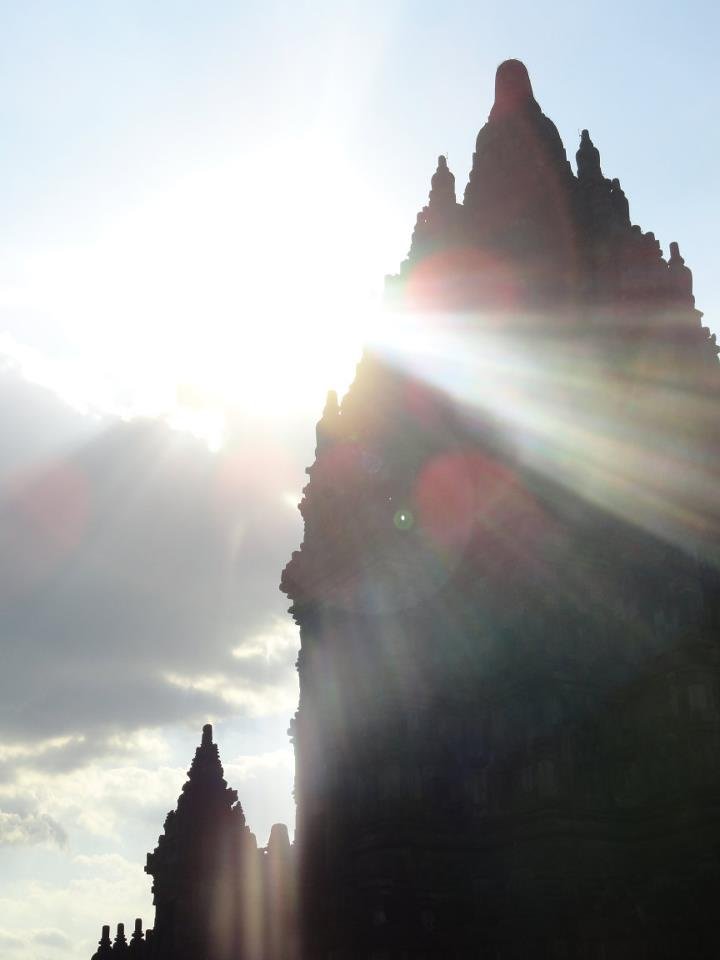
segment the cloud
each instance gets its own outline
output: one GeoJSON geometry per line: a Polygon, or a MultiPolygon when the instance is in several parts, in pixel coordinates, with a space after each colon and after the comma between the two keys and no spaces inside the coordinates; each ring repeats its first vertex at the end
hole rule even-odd
{"type": "Polygon", "coordinates": [[[131,864],[127,859],[117,854],[99,854],[91,855],[79,854],[72,858],[74,863],[89,871],[91,875],[100,876],[107,878],[124,879],[135,876],[137,870],[136,865],[131,864]]]}
{"type": "Polygon", "coordinates": [[[64,933],[61,930],[54,928],[38,930],[32,934],[32,942],[41,946],[45,946],[61,950],[69,950],[72,945],[71,939],[64,933]]]}
{"type": "Polygon", "coordinates": [[[259,755],[240,756],[227,761],[224,765],[224,770],[227,778],[233,783],[243,784],[249,780],[254,780],[260,775],[268,771],[288,771],[293,769],[293,754],[289,748],[272,751],[259,755]]]}
{"type": "MultiPolygon", "coordinates": [[[[7,782],[15,780],[19,772],[26,770],[41,771],[44,775],[63,774],[85,766],[101,758],[117,762],[136,760],[140,758],[159,761],[167,755],[166,745],[162,737],[149,731],[137,731],[133,733],[117,734],[87,734],[52,738],[27,744],[0,745],[0,766],[12,771],[12,778],[8,777],[7,782]]],[[[3,788],[0,781],[0,796],[3,788]]]]}
{"type": "Polygon", "coordinates": [[[233,709],[244,709],[250,716],[259,717],[284,711],[289,715],[294,711],[298,694],[295,667],[298,645],[297,629],[293,623],[277,618],[262,633],[251,636],[231,651],[235,661],[227,664],[222,672],[198,674],[191,676],[170,672],[164,676],[168,683],[183,690],[211,694],[233,709]]]}
{"type": "MultiPolygon", "coordinates": [[[[25,378],[18,362],[0,351],[0,477],[4,482],[16,471],[21,470],[41,458],[49,458],[98,434],[104,424],[98,416],[80,416],[77,410],[59,398],[55,392],[25,378]]],[[[0,348],[4,340],[0,334],[0,348]]]]}
{"type": "Polygon", "coordinates": [[[53,844],[63,848],[67,842],[67,835],[61,824],[48,814],[40,813],[32,813],[24,815],[0,810],[0,845],[9,846],[21,846],[43,844],[53,844]]]}
{"type": "Polygon", "coordinates": [[[25,946],[25,941],[24,939],[4,930],[0,930],[0,952],[4,955],[7,953],[24,950],[25,946]]]}
{"type": "MultiPolygon", "coordinates": [[[[47,771],[67,769],[116,750],[112,737],[123,732],[189,720],[195,723],[244,711],[254,714],[292,709],[296,636],[290,630],[277,584],[284,562],[300,538],[299,516],[286,505],[285,493],[301,473],[304,454],[286,455],[282,444],[246,442],[241,424],[227,450],[214,455],[201,442],[175,432],[157,421],[114,422],[76,447],[7,471],[0,489],[0,640],[4,668],[0,677],[0,731],[6,743],[28,745],[60,736],[69,739],[35,758],[47,771]]],[[[6,780],[8,759],[0,757],[6,780]]],[[[0,421],[0,452],[4,442],[0,421]]]]}
{"type": "Polygon", "coordinates": [[[290,819],[293,762],[284,731],[297,702],[296,658],[298,638],[277,585],[282,567],[301,538],[300,517],[288,502],[287,491],[298,486],[310,455],[307,440],[258,432],[257,423],[234,421],[227,446],[219,453],[157,420],[92,419],[0,365],[0,469],[0,840],[12,860],[7,878],[0,878],[0,908],[10,939],[0,954],[31,960],[62,952],[61,929],[73,936],[73,955],[92,955],[101,923],[152,916],[148,880],[141,867],[180,791],[201,723],[225,720],[221,745],[228,782],[237,787],[251,827],[264,843],[272,821],[290,819]],[[36,868],[33,880],[25,867],[31,856],[36,868]]]}
{"type": "Polygon", "coordinates": [[[75,958],[89,957],[96,951],[102,923],[125,922],[127,928],[138,915],[149,919],[149,885],[141,864],[133,864],[117,856],[112,865],[105,865],[90,857],[86,863],[70,862],[71,869],[62,883],[40,876],[33,878],[22,877],[6,895],[0,894],[0,903],[7,940],[7,947],[0,932],[0,956],[17,956],[29,960],[45,960],[50,948],[61,957],[65,942],[75,958]]]}
{"type": "Polygon", "coordinates": [[[66,772],[55,771],[50,777],[42,768],[20,769],[13,783],[0,788],[0,807],[8,813],[0,813],[0,828],[3,816],[7,817],[7,842],[21,843],[21,836],[27,836],[26,843],[47,840],[39,828],[46,822],[56,824],[64,844],[68,838],[61,824],[72,825],[71,840],[74,847],[80,833],[115,841],[123,842],[123,826],[129,823],[149,825],[151,835],[158,830],[170,805],[174,804],[186,775],[186,766],[170,766],[159,761],[152,753],[146,754],[139,749],[135,752],[148,766],[142,766],[125,758],[121,761],[105,758],[66,772]],[[25,835],[19,832],[21,824],[26,824],[25,835]],[[37,820],[35,835],[30,831],[37,820]]]}

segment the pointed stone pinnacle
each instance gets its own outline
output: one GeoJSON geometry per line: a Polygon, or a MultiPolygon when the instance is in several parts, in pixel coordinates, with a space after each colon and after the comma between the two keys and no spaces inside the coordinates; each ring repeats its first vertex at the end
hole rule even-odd
{"type": "Polygon", "coordinates": [[[447,158],[443,155],[438,156],[438,163],[437,168],[431,179],[431,188],[429,196],[430,210],[434,209],[437,205],[453,207],[456,203],[455,182],[455,178],[449,169],[447,163],[447,158]]]}
{"type": "Polygon", "coordinates": [[[582,180],[599,180],[603,179],[601,168],[600,155],[599,151],[590,137],[588,129],[584,129],[581,133],[581,140],[576,156],[578,178],[582,180]]]}
{"type": "Polygon", "coordinates": [[[527,69],[521,61],[514,59],[509,59],[500,64],[496,71],[495,86],[495,100],[490,115],[490,119],[513,112],[527,104],[535,102],[531,83],[527,69]]]}
{"type": "Polygon", "coordinates": [[[679,244],[674,241],[670,243],[670,259],[674,261],[678,261],[679,263],[684,264],[684,258],[680,255],[679,244]]]}

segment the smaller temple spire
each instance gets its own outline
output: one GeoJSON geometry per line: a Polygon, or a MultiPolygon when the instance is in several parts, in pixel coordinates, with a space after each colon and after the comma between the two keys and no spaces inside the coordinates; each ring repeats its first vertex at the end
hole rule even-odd
{"type": "Polygon", "coordinates": [[[99,947],[95,954],[93,955],[92,960],[111,960],[112,956],[112,942],[110,936],[110,925],[103,925],[99,942],[99,947]]]}
{"type": "Polygon", "coordinates": [[[688,300],[694,306],[693,285],[692,273],[689,268],[685,266],[685,260],[680,254],[678,242],[670,242],[670,257],[668,261],[668,267],[673,298],[679,301],[688,300]]]}
{"type": "Polygon", "coordinates": [[[624,226],[630,226],[629,203],[618,179],[614,178],[611,183],[610,199],[615,216],[618,223],[624,226]]]}
{"type": "MultiPolygon", "coordinates": [[[[211,724],[205,724],[202,730],[201,743],[196,749],[188,774],[188,780],[184,783],[178,802],[177,810],[168,815],[171,820],[178,816],[183,818],[194,816],[193,812],[198,805],[204,807],[209,804],[219,809],[230,808],[237,802],[237,791],[227,787],[217,745],[212,741],[213,733],[211,724]]],[[[239,816],[245,821],[238,803],[239,816]]]]}
{"type": "Polygon", "coordinates": [[[127,954],[129,949],[124,929],[124,923],[118,923],[117,926],[116,936],[113,944],[112,953],[113,958],[119,955],[123,955],[127,954]]]}
{"type": "Polygon", "coordinates": [[[604,179],[601,168],[599,151],[595,146],[590,137],[588,129],[584,129],[581,133],[581,139],[579,148],[576,154],[578,180],[594,180],[598,181],[604,179]]]}
{"type": "Polygon", "coordinates": [[[431,179],[431,188],[429,196],[429,202],[431,211],[436,206],[454,207],[456,202],[455,177],[449,169],[447,163],[447,159],[445,155],[438,156],[438,163],[437,168],[431,179]]]}
{"type": "Polygon", "coordinates": [[[267,849],[269,854],[285,857],[290,856],[291,847],[288,830],[287,826],[283,823],[276,823],[272,825],[269,837],[267,849]]]}
{"type": "Polygon", "coordinates": [[[143,934],[141,917],[135,919],[134,929],[129,946],[128,952],[128,956],[134,958],[146,957],[146,943],[143,934]]]}
{"type": "Polygon", "coordinates": [[[231,946],[239,942],[249,910],[248,904],[257,886],[255,875],[260,868],[257,845],[247,825],[236,791],[227,785],[211,724],[206,724],[175,809],[169,813],[155,850],[148,854],[145,871],[153,878],[153,895],[155,907],[154,935],[146,934],[144,960],[153,956],[157,960],[248,960],[258,954],[230,952],[221,947],[220,940],[231,946]],[[222,896],[222,903],[237,902],[239,908],[217,928],[216,901],[222,896]]]}
{"type": "Polygon", "coordinates": [[[321,419],[316,423],[316,456],[331,443],[337,434],[338,418],[340,414],[337,393],[333,390],[328,391],[325,405],[321,419]]]}
{"type": "Polygon", "coordinates": [[[103,926],[99,947],[91,960],[116,960],[120,954],[130,960],[255,960],[268,955],[268,960],[289,960],[289,924],[295,920],[291,867],[292,850],[286,827],[274,824],[267,853],[258,851],[256,839],[248,828],[236,791],[227,786],[212,726],[206,723],[175,810],[169,813],[155,850],[147,856],[146,872],[153,878],[154,928],[143,931],[143,920],[137,917],[129,944],[121,922],[113,944],[109,925],[103,926]],[[274,871],[267,886],[284,894],[277,901],[284,910],[283,916],[268,913],[261,902],[266,862],[274,871]],[[283,951],[276,956],[262,953],[261,942],[265,922],[263,910],[283,951]]]}
{"type": "Polygon", "coordinates": [[[460,208],[456,200],[455,177],[449,169],[445,155],[439,155],[435,172],[432,176],[428,204],[418,213],[406,265],[416,262],[438,249],[453,243],[457,235],[460,208]]]}

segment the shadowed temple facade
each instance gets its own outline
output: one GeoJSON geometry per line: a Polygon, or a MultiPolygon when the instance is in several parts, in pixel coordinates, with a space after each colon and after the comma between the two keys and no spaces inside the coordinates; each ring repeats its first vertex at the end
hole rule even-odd
{"type": "MultiPolygon", "coordinates": [[[[720,956],[720,738],[718,540],[719,373],[716,345],[694,303],[691,274],[674,242],[666,259],[654,235],[633,224],[621,183],[604,175],[598,149],[583,130],[573,171],[556,128],[539,108],[524,65],[508,60],[497,69],[494,108],[480,131],[462,203],[445,157],[440,157],[404,263],[387,282],[387,336],[366,350],[343,402],[329,394],[303,499],[304,539],[281,578],[301,635],[299,707],[290,727],[295,749],[297,824],[292,849],[285,832],[260,853],[222,776],[216,749],[205,733],[183,794],[146,869],[153,877],[157,921],[144,955],[163,960],[432,960],[661,960],[720,956]]],[[[96,958],[134,949],[111,944],[107,934],[96,958]]]]}

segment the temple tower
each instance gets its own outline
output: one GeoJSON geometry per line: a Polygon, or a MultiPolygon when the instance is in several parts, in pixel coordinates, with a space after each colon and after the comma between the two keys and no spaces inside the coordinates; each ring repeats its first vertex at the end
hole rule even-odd
{"type": "Polygon", "coordinates": [[[152,955],[153,960],[253,960],[261,955],[262,931],[262,908],[260,860],[255,839],[246,824],[236,791],[226,786],[217,746],[212,739],[212,726],[203,726],[201,745],[197,749],[175,811],[169,812],[155,852],[148,854],[145,871],[153,877],[153,897],[156,910],[152,955]]]}
{"type": "Polygon", "coordinates": [[[301,632],[299,708],[294,723],[300,906],[305,960],[398,960],[402,958],[611,958],[716,956],[719,942],[709,900],[720,892],[719,631],[718,350],[695,307],[692,279],[675,243],[666,261],[654,236],[633,225],[621,183],[604,175],[599,151],[584,129],[573,172],[556,127],[541,111],[523,63],[508,60],[497,71],[495,104],[478,138],[463,204],[457,204],[454,180],[441,156],[405,262],[387,284],[388,302],[408,336],[405,353],[389,343],[366,353],[341,404],[332,394],[318,427],[316,456],[301,505],[305,538],[285,570],[282,584],[301,632]],[[415,332],[435,345],[431,364],[413,352],[415,332]]]}
{"type": "Polygon", "coordinates": [[[210,724],[206,724],[175,811],[169,813],[155,851],[147,856],[146,872],[152,877],[155,908],[155,928],[143,932],[141,919],[136,919],[129,944],[121,922],[113,944],[109,926],[104,926],[94,960],[122,956],[147,960],[298,960],[296,876],[293,848],[285,824],[273,824],[267,848],[259,849],[247,824],[235,790],[228,788],[210,724]]]}

